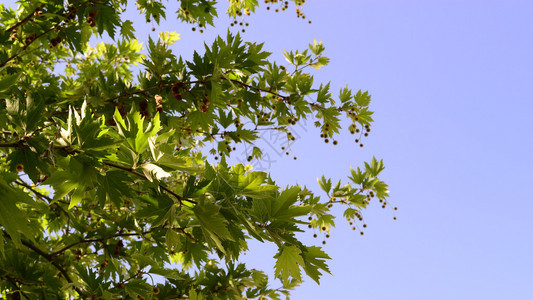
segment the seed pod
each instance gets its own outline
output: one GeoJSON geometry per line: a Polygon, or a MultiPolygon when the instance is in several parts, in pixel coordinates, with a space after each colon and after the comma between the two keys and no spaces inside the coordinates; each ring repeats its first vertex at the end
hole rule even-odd
{"type": "Polygon", "coordinates": [[[141,111],[143,111],[147,109],[148,103],[147,101],[142,101],[139,103],[139,107],[141,111]]]}
{"type": "Polygon", "coordinates": [[[34,41],[36,37],[36,34],[34,33],[32,33],[28,35],[25,39],[25,44],[27,45],[34,41]]]}
{"type": "Polygon", "coordinates": [[[148,119],[150,115],[148,111],[140,111],[141,116],[145,118],[146,119],[148,119]]]}
{"type": "Polygon", "coordinates": [[[183,83],[181,82],[177,82],[172,86],[171,90],[173,94],[173,95],[178,101],[182,101],[182,96],[181,91],[183,88],[183,83]]]}

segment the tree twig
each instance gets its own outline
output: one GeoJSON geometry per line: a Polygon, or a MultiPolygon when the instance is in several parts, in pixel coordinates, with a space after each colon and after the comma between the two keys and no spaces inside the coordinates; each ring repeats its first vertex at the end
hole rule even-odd
{"type": "MultiPolygon", "coordinates": [[[[21,243],[28,248],[51,263],[63,276],[68,283],[73,283],[72,279],[68,273],[58,262],[54,260],[52,256],[31,243],[25,240],[21,239],[21,243]]],[[[74,289],[80,296],[84,295],[83,291],[77,287],[74,287],[74,289]]],[[[11,239],[10,235],[4,231],[3,233],[7,238],[11,239]]]]}
{"type": "Polygon", "coordinates": [[[7,277],[7,280],[10,284],[14,286],[15,290],[12,295],[12,298],[10,299],[14,299],[13,296],[18,294],[18,296],[22,295],[24,298],[29,300],[28,296],[24,293],[18,285],[16,281],[13,278],[7,277]]]}
{"type": "Polygon", "coordinates": [[[85,243],[102,242],[116,237],[125,236],[141,236],[152,232],[151,230],[139,233],[119,233],[112,236],[95,239],[83,239],[77,242],[75,242],[64,247],[54,252],[50,253],[50,256],[54,256],[58,255],[71,248],[77,245],[85,243]]]}
{"type": "MultiPolygon", "coordinates": [[[[49,204],[53,202],[53,199],[35,190],[34,188],[27,184],[19,178],[19,180],[15,181],[15,183],[26,188],[32,192],[37,196],[42,199],[46,200],[48,203],[49,204]]],[[[71,219],[69,213],[62,207],[59,204],[55,203],[54,204],[68,217],[66,218],[71,219]]]]}
{"type": "Polygon", "coordinates": [[[42,4],[36,8],[36,9],[23,19],[18,22],[9,28],[4,31],[7,33],[8,33],[15,29],[16,28],[26,23],[33,17],[35,17],[35,14],[42,9],[45,5],[43,4],[42,4]]]}
{"type": "MultiPolygon", "coordinates": [[[[146,180],[148,180],[148,178],[144,175],[140,173],[129,167],[126,167],[107,162],[104,162],[105,165],[123,170],[131,173],[146,180]]],[[[171,190],[161,184],[158,184],[161,189],[162,189],[176,198],[181,202],[184,201],[195,204],[197,204],[197,202],[193,200],[183,197],[177,194],[171,190]]]]}
{"type": "Polygon", "coordinates": [[[271,90],[264,89],[250,85],[238,80],[234,79],[226,79],[232,82],[236,83],[244,87],[256,90],[257,91],[268,93],[282,98],[286,100],[287,96],[282,95],[271,90]]]}

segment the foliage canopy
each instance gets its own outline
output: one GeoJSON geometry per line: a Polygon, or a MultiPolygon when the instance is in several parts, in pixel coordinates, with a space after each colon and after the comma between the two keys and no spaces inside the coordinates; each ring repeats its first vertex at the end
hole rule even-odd
{"type": "MultiPolygon", "coordinates": [[[[372,121],[369,93],[344,88],[334,97],[328,84],[316,85],[305,67],[319,68],[328,63],[323,44],[315,40],[306,51],[286,51],[287,67],[268,60],[270,54],[262,50],[262,44],[245,42],[238,33],[218,38],[190,61],[177,57],[169,48],[179,37],[178,33],[160,32],[157,40],[149,38],[144,56],[141,43],[135,39],[132,22],[122,17],[127,0],[22,0],[17,10],[0,5],[0,128],[0,294],[16,299],[88,298],[93,299],[189,299],[278,298],[302,282],[304,273],[317,282],[328,269],[328,256],[319,246],[305,246],[294,234],[311,227],[327,233],[334,225],[333,204],[345,207],[343,217],[356,223],[362,220],[361,212],[374,197],[386,205],[387,185],[377,177],[384,168],[382,162],[374,159],[362,168],[352,169],[349,183],[333,182],[323,176],[318,182],[326,197],[319,197],[303,186],[279,187],[267,172],[253,171],[250,165],[228,165],[236,144],[249,144],[254,150],[248,160],[260,159],[262,152],[256,145],[259,130],[281,131],[288,141],[295,140],[290,127],[312,115],[325,140],[333,139],[341,131],[341,119],[349,121],[348,131],[362,135],[369,132],[372,121]],[[248,268],[237,261],[251,239],[278,245],[274,273],[281,286],[274,288],[263,271],[248,268]],[[90,45],[90,38],[106,33],[116,42],[90,45]],[[211,155],[218,159],[214,165],[203,149],[212,146],[211,155]],[[142,66],[137,73],[131,69],[136,63],[142,66]],[[153,281],[154,274],[164,279],[153,281]]],[[[138,0],[137,6],[150,22],[166,18],[176,18],[203,30],[213,24],[220,6],[214,0],[181,0],[179,10],[170,16],[162,2],[155,0],[138,0]]],[[[256,0],[230,0],[227,13],[236,19],[251,14],[259,5],[256,0]]],[[[267,6],[276,5],[287,9],[289,2],[265,1],[267,6]]],[[[302,2],[295,0],[298,16],[302,17],[302,2]]]]}

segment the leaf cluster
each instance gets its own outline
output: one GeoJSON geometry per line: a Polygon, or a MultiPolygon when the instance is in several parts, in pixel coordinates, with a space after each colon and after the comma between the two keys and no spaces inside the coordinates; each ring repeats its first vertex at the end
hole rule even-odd
{"type": "MultiPolygon", "coordinates": [[[[238,143],[255,147],[261,130],[276,131],[292,141],[291,125],[314,116],[323,136],[332,137],[340,132],[343,112],[351,123],[349,129],[368,126],[372,123],[369,93],[343,88],[335,99],[327,84],[316,85],[307,67],[319,69],[329,62],[321,42],[314,41],[306,51],[286,51],[287,67],[271,61],[262,44],[245,42],[238,33],[219,37],[188,61],[176,55],[169,47],[180,39],[176,32],[163,32],[146,43],[146,55],[141,54],[142,45],[135,37],[131,21],[123,19],[126,0],[54,1],[56,0],[22,1],[17,11],[0,5],[0,22],[6,29],[0,30],[0,275],[0,294],[31,299],[69,298],[116,299],[211,299],[280,298],[303,281],[302,271],[318,283],[322,274],[330,272],[326,263],[330,258],[320,247],[303,245],[297,235],[308,227],[327,232],[334,226],[333,204],[346,206],[344,217],[356,219],[374,195],[386,204],[387,185],[377,177],[384,168],[375,158],[362,169],[351,170],[350,184],[332,186],[331,179],[321,178],[318,183],[328,197],[321,197],[302,186],[279,187],[267,172],[253,171],[249,165],[227,163],[238,143]],[[239,263],[240,256],[247,251],[250,239],[278,246],[274,273],[282,287],[273,288],[266,274],[239,263]],[[90,37],[106,33],[116,42],[89,45],[90,37]],[[217,164],[212,164],[207,152],[220,158],[217,164]],[[141,71],[134,73],[134,65],[142,65],[141,71]]],[[[212,25],[217,14],[216,1],[182,0],[175,17],[187,23],[212,25]]],[[[137,1],[138,10],[151,22],[169,17],[162,1],[137,1]]],[[[230,1],[229,15],[255,10],[258,1],[230,1]]],[[[259,159],[263,153],[256,147],[250,159],[259,159]]]]}

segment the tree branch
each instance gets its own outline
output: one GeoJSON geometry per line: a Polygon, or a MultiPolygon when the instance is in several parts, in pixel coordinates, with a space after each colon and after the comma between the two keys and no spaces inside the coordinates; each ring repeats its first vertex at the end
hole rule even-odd
{"type": "Polygon", "coordinates": [[[238,80],[234,79],[226,79],[229,80],[231,82],[233,82],[239,84],[244,87],[256,90],[257,91],[268,93],[282,98],[286,100],[287,96],[282,95],[278,93],[271,91],[273,90],[268,90],[257,87],[250,85],[238,80]]]}
{"type": "Polygon", "coordinates": [[[50,254],[51,257],[56,256],[73,247],[77,245],[85,243],[102,242],[116,237],[125,236],[141,236],[152,232],[151,230],[139,233],[119,233],[112,236],[96,239],[83,239],[77,242],[75,242],[64,247],[59,250],[56,251],[51,253],[50,254]]]}
{"type": "MultiPolygon", "coordinates": [[[[51,254],[45,252],[36,246],[29,242],[25,240],[21,239],[21,243],[28,248],[51,263],[63,276],[68,283],[73,283],[72,279],[68,273],[59,263],[55,261],[51,255],[51,254]]],[[[75,287],[74,288],[74,289],[80,296],[84,294],[79,288],[75,287]]],[[[3,230],[4,237],[5,236],[11,240],[11,236],[3,230]]]]}
{"type": "Polygon", "coordinates": [[[20,140],[19,141],[11,143],[0,143],[0,148],[17,148],[22,146],[24,141],[20,140]]]}
{"type": "MultiPolygon", "coordinates": [[[[53,199],[35,190],[34,188],[27,184],[19,178],[19,180],[15,181],[15,183],[26,188],[32,192],[37,196],[42,199],[46,200],[48,203],[49,204],[53,202],[53,199]]],[[[67,217],[67,218],[71,219],[69,213],[62,207],[59,204],[55,203],[54,203],[67,217]]]]}
{"type": "MultiPolygon", "coordinates": [[[[104,162],[105,165],[123,170],[131,173],[146,180],[148,180],[148,178],[144,175],[136,171],[129,167],[126,167],[107,162],[104,162]]],[[[185,201],[190,203],[197,204],[197,202],[193,200],[183,197],[177,194],[171,190],[161,184],[158,184],[159,187],[179,200],[180,202],[185,201]]]]}
{"type": "Polygon", "coordinates": [[[36,9],[23,19],[15,24],[9,28],[4,31],[7,33],[8,33],[15,29],[16,28],[26,23],[33,17],[35,17],[35,14],[42,9],[45,5],[43,4],[42,4],[36,8],[36,9]]]}
{"type": "MultiPolygon", "coordinates": [[[[143,90],[132,92],[125,92],[118,96],[104,100],[104,102],[110,102],[120,98],[127,97],[132,95],[143,94],[149,91],[155,90],[163,88],[167,88],[171,87],[176,83],[167,83],[169,84],[160,85],[148,88],[143,90]]],[[[195,80],[197,81],[182,82],[182,84],[187,85],[199,83],[203,83],[206,81],[200,80],[195,80]]]]}
{"type": "Polygon", "coordinates": [[[24,298],[29,300],[28,296],[21,290],[17,283],[13,278],[7,277],[6,278],[7,280],[15,289],[12,294],[11,299],[15,299],[13,297],[14,295],[18,295],[19,298],[17,299],[20,299],[20,295],[22,295],[24,298]]]}

